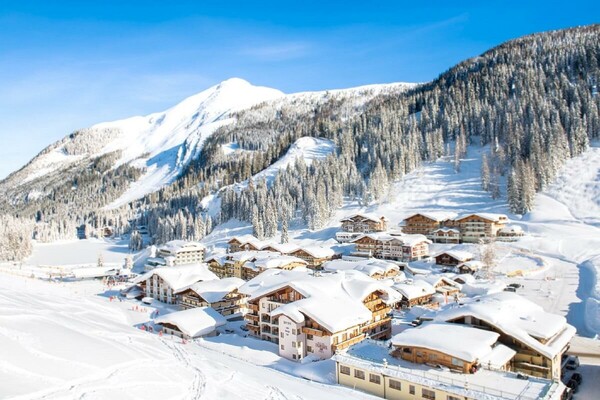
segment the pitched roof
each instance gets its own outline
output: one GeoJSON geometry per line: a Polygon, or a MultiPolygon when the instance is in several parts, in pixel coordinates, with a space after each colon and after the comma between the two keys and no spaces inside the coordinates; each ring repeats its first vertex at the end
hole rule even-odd
{"type": "Polygon", "coordinates": [[[330,271],[338,271],[355,270],[360,271],[370,276],[377,274],[383,275],[392,271],[399,271],[399,266],[391,262],[386,261],[373,258],[368,259],[362,259],[357,261],[353,261],[341,260],[343,259],[329,261],[323,264],[323,269],[330,271]]]}
{"type": "Polygon", "coordinates": [[[227,277],[227,278],[204,281],[195,283],[186,287],[180,289],[175,293],[180,293],[189,289],[193,291],[208,303],[214,303],[222,300],[228,294],[245,284],[245,281],[236,277],[227,277]]]}
{"type": "Polygon", "coordinates": [[[415,279],[412,283],[395,283],[392,287],[409,300],[411,300],[425,296],[432,295],[436,293],[435,288],[429,283],[423,280],[419,279],[415,279]]]}
{"type": "Polygon", "coordinates": [[[407,347],[420,347],[440,352],[467,362],[473,362],[486,356],[492,352],[492,346],[497,342],[500,335],[494,332],[479,329],[459,324],[443,323],[427,323],[417,328],[409,328],[391,338],[391,341],[394,346],[407,347]]]}
{"type": "Polygon", "coordinates": [[[139,276],[132,281],[135,283],[140,283],[156,275],[163,279],[174,291],[176,291],[200,281],[205,281],[219,279],[214,273],[209,270],[207,264],[203,263],[201,264],[192,264],[167,267],[159,267],[154,269],[139,276]]]}
{"type": "Polygon", "coordinates": [[[251,299],[256,299],[284,288],[289,287],[302,294],[306,298],[282,305],[271,312],[271,316],[286,315],[297,322],[302,322],[305,315],[313,319],[330,332],[334,333],[370,320],[372,315],[370,311],[364,306],[363,300],[371,293],[378,291],[383,293],[384,301],[391,303],[400,301],[400,295],[386,284],[369,277],[359,271],[348,271],[337,273],[313,275],[308,271],[295,269],[290,271],[276,270],[268,270],[248,282],[239,290],[249,294],[251,299]]]}
{"type": "Polygon", "coordinates": [[[468,214],[463,214],[458,216],[453,220],[458,221],[467,218],[471,216],[477,216],[483,219],[485,219],[489,221],[496,222],[500,221],[502,219],[507,220],[507,216],[505,214],[485,213],[472,213],[468,214]]]}
{"type": "Polygon", "coordinates": [[[506,292],[501,292],[476,298],[459,307],[448,307],[434,315],[434,320],[443,322],[455,320],[465,316],[473,316],[495,327],[506,334],[511,336],[547,357],[553,358],[570,340],[575,335],[575,328],[567,323],[565,317],[544,311],[542,307],[514,293],[506,292]],[[547,344],[542,344],[539,340],[547,340],[547,344]]]}
{"type": "MultiPolygon", "coordinates": [[[[351,220],[357,217],[374,222],[380,222],[380,218],[378,218],[374,216],[366,214],[355,214],[344,218],[340,220],[342,222],[351,220]]],[[[388,220],[384,217],[380,217],[382,218],[386,221],[388,220]]]]}
{"type": "Polygon", "coordinates": [[[412,217],[420,215],[437,222],[441,222],[446,220],[450,220],[456,217],[457,213],[452,212],[438,211],[430,211],[426,212],[421,212],[412,214],[403,219],[406,220],[412,218],[412,217]]]}
{"type": "Polygon", "coordinates": [[[438,253],[434,256],[437,257],[441,255],[446,254],[455,259],[463,262],[471,260],[475,257],[472,253],[466,251],[456,250],[449,250],[438,253]]]}
{"type": "Polygon", "coordinates": [[[204,249],[204,246],[198,242],[179,240],[168,241],[164,246],[159,246],[159,250],[167,250],[173,253],[177,253],[181,251],[186,250],[191,248],[204,249]]]}
{"type": "Polygon", "coordinates": [[[211,333],[218,327],[226,324],[226,319],[216,311],[209,307],[198,307],[167,314],[155,319],[154,322],[158,324],[170,324],[175,326],[183,333],[191,337],[199,337],[211,333]]]}

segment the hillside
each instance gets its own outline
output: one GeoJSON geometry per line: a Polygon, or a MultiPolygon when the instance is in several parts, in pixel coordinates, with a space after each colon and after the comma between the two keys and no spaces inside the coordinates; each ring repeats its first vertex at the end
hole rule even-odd
{"type": "Polygon", "coordinates": [[[0,211],[37,220],[37,238],[46,241],[72,237],[75,224],[111,225],[119,232],[128,232],[132,220],[147,226],[157,243],[175,238],[200,239],[216,225],[235,219],[252,222],[258,236],[273,237],[281,226],[290,224],[297,215],[310,229],[319,229],[328,224],[347,200],[364,205],[384,202],[394,182],[426,163],[447,156],[457,172],[470,147],[487,146],[480,172],[475,171],[470,186],[480,183],[488,194],[517,215],[531,212],[536,191],[545,190],[556,178],[562,164],[584,152],[600,134],[600,98],[597,91],[600,78],[600,25],[536,34],[510,41],[453,67],[431,82],[419,85],[395,84],[370,86],[345,90],[284,95],[274,90],[254,87],[236,78],[190,98],[166,112],[96,126],[70,136],[44,150],[32,162],[0,184],[4,201],[0,211]],[[294,145],[308,138],[331,143],[336,151],[310,165],[301,162],[282,170],[276,166],[294,145]],[[207,210],[208,199],[217,199],[221,210],[207,210]],[[266,171],[280,170],[276,177],[270,174],[268,184],[261,180],[266,171]],[[253,176],[253,185],[239,185],[253,176]]]}

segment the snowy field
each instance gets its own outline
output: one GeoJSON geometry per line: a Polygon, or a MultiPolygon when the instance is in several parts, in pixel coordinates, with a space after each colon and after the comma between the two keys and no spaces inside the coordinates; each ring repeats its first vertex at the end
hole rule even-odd
{"type": "Polygon", "coordinates": [[[341,387],[310,381],[281,371],[331,382],[334,371],[333,362],[300,364],[281,359],[264,343],[258,340],[226,335],[197,343],[182,344],[178,338],[174,340],[137,329],[138,325],[149,321],[153,307],[146,307],[142,312],[131,309],[138,302],[110,301],[99,281],[68,283],[54,283],[33,279],[3,275],[0,279],[0,392],[0,398],[29,399],[142,399],[195,399],[199,398],[220,399],[309,399],[326,398],[369,399],[373,397],[341,387]]]}

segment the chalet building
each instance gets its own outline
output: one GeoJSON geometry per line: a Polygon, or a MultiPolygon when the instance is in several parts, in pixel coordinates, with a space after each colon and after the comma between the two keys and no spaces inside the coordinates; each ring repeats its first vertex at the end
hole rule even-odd
{"type": "Polygon", "coordinates": [[[248,281],[266,270],[274,268],[285,270],[290,270],[299,267],[305,267],[309,264],[300,258],[269,251],[239,251],[241,252],[229,253],[225,255],[211,257],[207,261],[210,270],[221,278],[230,277],[236,277],[248,281]]]}
{"type": "Polygon", "coordinates": [[[198,282],[179,290],[175,293],[178,297],[179,304],[185,309],[201,307],[209,307],[226,317],[243,314],[246,310],[246,297],[237,290],[246,282],[241,279],[234,277],[198,282]]]}
{"type": "Polygon", "coordinates": [[[185,339],[191,339],[208,336],[214,336],[218,327],[225,325],[227,321],[223,316],[213,309],[209,307],[200,307],[188,309],[167,314],[155,319],[154,322],[162,327],[163,334],[176,336],[185,339]]]}
{"type": "Polygon", "coordinates": [[[460,274],[469,274],[473,275],[474,274],[483,268],[484,266],[483,262],[478,260],[472,260],[464,262],[463,262],[458,265],[457,268],[460,274]]]}
{"type": "Polygon", "coordinates": [[[417,328],[407,329],[393,337],[391,342],[394,349],[391,354],[395,357],[417,364],[427,364],[440,365],[464,374],[472,374],[483,368],[504,371],[511,370],[510,362],[517,352],[498,342],[500,335],[495,332],[472,328],[462,325],[443,323],[427,323],[417,328]]]}
{"type": "Polygon", "coordinates": [[[359,271],[376,280],[388,279],[390,278],[396,280],[401,281],[406,279],[405,275],[397,264],[387,261],[372,258],[370,259],[361,259],[354,261],[340,259],[329,261],[322,265],[325,271],[335,272],[352,270],[359,271]]]}
{"type": "Polygon", "coordinates": [[[498,342],[517,352],[510,362],[510,370],[538,377],[560,381],[561,377],[561,358],[569,347],[569,343],[576,333],[575,328],[567,323],[564,317],[546,312],[538,305],[514,293],[502,292],[480,297],[458,307],[446,308],[433,316],[434,321],[458,324],[498,334],[498,342]]]}
{"type": "Polygon", "coordinates": [[[397,339],[399,346],[389,353],[387,346],[381,346],[369,341],[364,341],[333,357],[336,364],[336,379],[338,384],[387,399],[397,400],[414,399],[443,400],[478,400],[492,398],[496,400],[561,400],[565,387],[560,381],[531,377],[524,379],[515,373],[500,370],[480,368],[476,373],[471,373],[470,368],[465,368],[469,363],[477,365],[473,358],[491,349],[491,354],[497,355],[500,364],[512,353],[509,348],[497,343],[489,345],[497,337],[490,332],[475,333],[476,347],[464,346],[464,343],[471,340],[468,332],[451,330],[445,331],[444,327],[433,329],[425,326],[421,328],[411,329],[402,332],[428,330],[430,334],[399,337],[395,336],[392,341],[397,339]],[[435,369],[431,367],[436,365],[453,367],[435,369]],[[462,366],[452,364],[453,360],[462,366]],[[404,354],[401,349],[407,349],[404,354]]]}
{"type": "Polygon", "coordinates": [[[376,218],[361,214],[357,214],[341,220],[341,232],[336,233],[336,238],[340,243],[348,242],[360,234],[375,232],[383,232],[388,230],[388,220],[383,216],[376,218]]]}
{"type": "Polygon", "coordinates": [[[459,244],[461,241],[461,237],[460,230],[456,228],[444,227],[440,227],[442,228],[437,228],[432,231],[427,235],[430,240],[434,243],[453,244],[459,244]]]}
{"type": "Polygon", "coordinates": [[[477,243],[482,240],[496,238],[497,234],[505,225],[508,221],[507,216],[502,214],[480,213],[475,214],[470,214],[461,216],[454,219],[454,226],[459,228],[461,233],[461,241],[466,242],[477,243]]]}
{"type": "Polygon", "coordinates": [[[496,240],[501,241],[505,241],[509,242],[511,241],[515,241],[524,236],[524,232],[520,226],[516,225],[506,225],[497,232],[496,240]]]}
{"type": "Polygon", "coordinates": [[[183,289],[193,284],[198,282],[219,279],[216,275],[209,270],[207,264],[189,264],[177,266],[157,268],[141,275],[135,278],[132,282],[139,285],[146,296],[168,304],[175,304],[177,301],[176,293],[183,289]]]}
{"type": "Polygon", "coordinates": [[[430,275],[419,278],[428,283],[434,288],[436,292],[445,295],[455,295],[459,293],[461,289],[461,285],[453,280],[447,277],[439,275],[430,275]]]}
{"type": "Polygon", "coordinates": [[[376,339],[389,339],[391,335],[390,305],[399,300],[399,294],[387,286],[356,271],[347,271],[334,274],[313,275],[306,271],[296,270],[290,271],[270,270],[256,278],[260,283],[251,281],[239,290],[249,295],[248,305],[249,313],[245,315],[246,325],[251,335],[261,339],[277,343],[280,356],[293,360],[301,360],[309,355],[322,359],[330,358],[336,351],[344,349],[369,337],[376,339]]]}
{"type": "Polygon", "coordinates": [[[400,283],[396,283],[391,287],[401,294],[401,298],[397,306],[403,308],[410,308],[417,305],[425,305],[431,303],[433,296],[436,292],[435,288],[429,283],[421,279],[415,279],[412,283],[404,282],[400,283]]]}
{"type": "Polygon", "coordinates": [[[332,260],[336,255],[334,251],[329,248],[322,247],[318,246],[305,246],[289,253],[290,256],[296,257],[306,261],[308,268],[313,269],[320,270],[323,263],[332,260]]]}
{"type": "Polygon", "coordinates": [[[407,261],[415,261],[427,257],[429,253],[429,245],[431,242],[424,236],[419,234],[396,236],[384,233],[373,233],[366,234],[352,241],[355,246],[355,252],[351,255],[367,257],[373,257],[386,260],[407,261]]]}
{"type": "Polygon", "coordinates": [[[250,235],[245,235],[247,236],[234,237],[228,241],[229,248],[229,252],[233,253],[243,251],[260,251],[265,244],[254,237],[250,235]]]}
{"type": "Polygon", "coordinates": [[[437,254],[435,257],[436,264],[442,266],[456,266],[462,263],[467,262],[473,260],[474,256],[470,253],[465,251],[450,250],[437,254]]]}
{"type": "Polygon", "coordinates": [[[452,220],[457,214],[445,212],[426,212],[422,213],[416,213],[404,219],[401,225],[403,232],[407,234],[419,234],[428,236],[436,229],[446,226],[448,222],[452,220]]]}
{"type": "Polygon", "coordinates": [[[157,256],[167,261],[167,265],[180,265],[202,263],[204,260],[205,249],[203,245],[197,242],[191,242],[180,240],[173,240],[158,248],[158,252],[157,256]]]}

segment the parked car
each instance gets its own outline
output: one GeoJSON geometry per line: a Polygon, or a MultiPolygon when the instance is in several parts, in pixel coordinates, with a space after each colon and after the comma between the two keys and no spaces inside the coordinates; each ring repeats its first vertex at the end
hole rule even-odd
{"type": "Polygon", "coordinates": [[[510,283],[512,284],[508,284],[507,287],[512,287],[516,289],[523,288],[523,285],[518,283],[510,283]]]}
{"type": "Polygon", "coordinates": [[[509,286],[508,286],[504,288],[504,291],[509,292],[514,292],[512,293],[516,292],[516,288],[509,286]]]}
{"type": "Polygon", "coordinates": [[[566,362],[565,367],[570,370],[574,370],[578,368],[580,364],[579,359],[578,357],[573,355],[569,355],[566,362]]]}
{"type": "Polygon", "coordinates": [[[580,385],[582,382],[582,377],[581,373],[576,372],[571,375],[571,379],[575,380],[580,385]]]}
{"type": "Polygon", "coordinates": [[[579,383],[575,380],[574,379],[570,379],[566,385],[569,388],[571,388],[573,393],[577,393],[579,387],[579,383]]]}
{"type": "Polygon", "coordinates": [[[562,400],[571,400],[573,397],[573,391],[571,388],[567,387],[564,391],[562,395],[562,400]]]}

